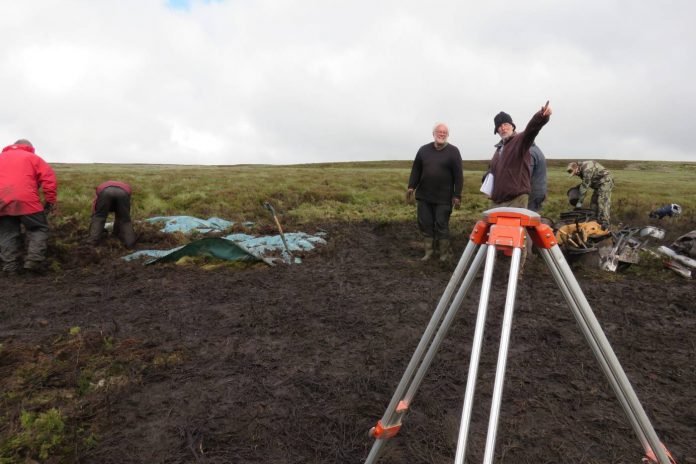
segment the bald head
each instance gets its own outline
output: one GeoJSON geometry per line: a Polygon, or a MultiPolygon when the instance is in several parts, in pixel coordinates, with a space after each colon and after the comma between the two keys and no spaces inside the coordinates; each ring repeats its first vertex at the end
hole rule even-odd
{"type": "Polygon", "coordinates": [[[24,145],[28,146],[33,147],[33,145],[29,140],[25,139],[20,139],[15,142],[15,145],[24,145]]]}

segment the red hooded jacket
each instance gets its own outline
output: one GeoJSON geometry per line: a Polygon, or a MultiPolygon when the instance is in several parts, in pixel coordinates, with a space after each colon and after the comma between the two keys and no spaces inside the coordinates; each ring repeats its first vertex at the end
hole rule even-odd
{"type": "Polygon", "coordinates": [[[42,158],[35,154],[33,146],[13,144],[4,148],[0,156],[0,216],[18,216],[36,213],[44,210],[39,193],[39,187],[42,191],[46,202],[55,205],[57,198],[57,181],[54,171],[42,158]]]}

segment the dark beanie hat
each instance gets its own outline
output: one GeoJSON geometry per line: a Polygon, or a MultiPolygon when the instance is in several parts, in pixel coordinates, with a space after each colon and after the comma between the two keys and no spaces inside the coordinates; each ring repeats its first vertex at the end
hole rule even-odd
{"type": "Polygon", "coordinates": [[[497,114],[494,118],[494,123],[495,127],[494,130],[494,134],[497,134],[497,131],[500,126],[504,123],[508,123],[512,125],[514,130],[516,127],[510,115],[506,113],[501,111],[501,112],[497,114]]]}

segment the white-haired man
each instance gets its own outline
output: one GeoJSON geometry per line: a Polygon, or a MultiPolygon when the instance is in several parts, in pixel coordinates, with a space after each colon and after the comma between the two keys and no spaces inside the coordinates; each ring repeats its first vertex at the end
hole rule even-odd
{"type": "Polygon", "coordinates": [[[441,261],[447,262],[451,257],[449,222],[453,206],[459,208],[461,201],[461,194],[463,186],[463,176],[461,155],[457,147],[448,143],[449,129],[444,123],[437,123],[433,129],[433,135],[434,141],[420,147],[413,163],[406,196],[408,201],[412,200],[414,196],[417,201],[417,216],[419,228],[424,238],[425,254],[421,260],[429,260],[433,255],[436,248],[439,252],[441,261]]]}

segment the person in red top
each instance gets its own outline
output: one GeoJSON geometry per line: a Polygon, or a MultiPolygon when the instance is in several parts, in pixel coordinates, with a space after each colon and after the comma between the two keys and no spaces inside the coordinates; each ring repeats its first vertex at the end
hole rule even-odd
{"type": "Polygon", "coordinates": [[[88,243],[92,245],[97,245],[101,240],[102,235],[105,231],[105,224],[109,213],[114,211],[115,215],[113,230],[113,235],[118,237],[122,241],[126,247],[131,248],[134,244],[136,239],[132,224],[130,215],[131,187],[127,184],[122,182],[109,180],[96,187],[96,195],[93,202],[92,211],[92,216],[89,233],[88,243]]]}
{"type": "Polygon", "coordinates": [[[33,145],[27,140],[22,139],[4,148],[0,154],[0,254],[5,272],[15,273],[20,270],[20,259],[22,255],[21,224],[25,227],[27,248],[24,263],[24,269],[37,272],[42,271],[46,255],[49,230],[46,214],[51,212],[55,207],[57,199],[57,183],[54,171],[42,158],[35,154],[33,145]],[[43,191],[44,203],[40,199],[39,188],[43,191]]]}

